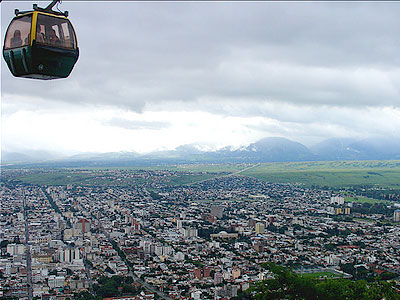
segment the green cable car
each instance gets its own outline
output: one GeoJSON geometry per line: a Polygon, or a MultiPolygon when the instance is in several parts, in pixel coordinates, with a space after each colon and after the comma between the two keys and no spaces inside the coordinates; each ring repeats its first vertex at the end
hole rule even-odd
{"type": "Polygon", "coordinates": [[[5,37],[3,49],[3,56],[12,74],[17,77],[49,80],[50,79],[65,78],[69,76],[79,56],[79,50],[75,32],[71,23],[68,19],[68,12],[57,12],[52,10],[53,6],[61,0],[55,0],[44,9],[39,7],[34,3],[32,11],[21,12],[15,9],[15,16],[8,27],[5,37]]]}

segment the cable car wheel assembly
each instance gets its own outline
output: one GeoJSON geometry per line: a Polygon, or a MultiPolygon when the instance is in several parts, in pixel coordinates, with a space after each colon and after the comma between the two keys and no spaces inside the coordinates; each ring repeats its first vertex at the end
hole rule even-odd
{"type": "Polygon", "coordinates": [[[68,18],[68,12],[54,11],[52,9],[56,4],[61,2],[61,0],[54,0],[45,8],[41,8],[34,4],[32,11],[20,11],[15,8],[15,16],[8,27],[5,37],[3,49],[3,56],[11,72],[14,76],[19,77],[48,80],[49,79],[65,78],[69,76],[79,56],[79,50],[74,29],[68,18]]]}

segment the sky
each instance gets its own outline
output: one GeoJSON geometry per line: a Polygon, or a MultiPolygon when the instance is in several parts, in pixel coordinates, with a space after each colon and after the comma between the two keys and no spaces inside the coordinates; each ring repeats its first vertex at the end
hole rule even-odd
{"type": "MultiPolygon", "coordinates": [[[[18,152],[29,150],[43,150],[67,154],[86,152],[136,151],[142,153],[157,150],[172,149],[185,144],[194,144],[207,151],[227,146],[241,147],[265,137],[284,137],[310,146],[331,137],[367,138],[382,137],[400,139],[400,2],[314,2],[272,2],[229,2],[71,1],[65,0],[58,6],[62,11],[68,10],[70,19],[77,33],[80,57],[69,78],[49,81],[15,78],[11,74],[2,58],[1,67],[1,145],[3,151],[18,152]]],[[[15,9],[31,10],[32,2],[5,1],[1,2],[1,42],[15,9]]],[[[49,2],[37,2],[44,8],[49,2]]]]}

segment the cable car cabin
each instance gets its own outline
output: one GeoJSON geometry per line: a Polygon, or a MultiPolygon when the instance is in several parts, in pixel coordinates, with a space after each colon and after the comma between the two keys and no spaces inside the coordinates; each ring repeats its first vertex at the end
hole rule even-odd
{"type": "Polygon", "coordinates": [[[17,16],[13,18],[6,32],[3,50],[3,55],[12,74],[17,77],[21,77],[39,79],[50,79],[65,78],[69,76],[78,58],[79,54],[75,32],[67,16],[38,11],[32,11],[18,14],[16,9],[17,16]]]}

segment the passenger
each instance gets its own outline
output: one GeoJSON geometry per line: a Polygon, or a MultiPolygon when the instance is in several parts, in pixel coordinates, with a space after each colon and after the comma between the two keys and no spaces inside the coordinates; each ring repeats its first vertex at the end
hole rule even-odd
{"type": "Polygon", "coordinates": [[[43,32],[41,32],[41,29],[39,25],[37,28],[36,37],[36,41],[39,43],[45,43],[45,36],[43,32]]]}
{"type": "Polygon", "coordinates": [[[61,42],[59,38],[58,38],[54,29],[50,29],[49,34],[49,40],[52,45],[57,45],[57,46],[61,44],[61,42]]]}
{"type": "Polygon", "coordinates": [[[31,34],[29,33],[27,37],[26,37],[24,41],[24,45],[29,45],[31,40],[31,34]]]}
{"type": "Polygon", "coordinates": [[[14,33],[13,39],[12,37],[10,41],[11,45],[11,48],[18,47],[22,45],[21,33],[20,30],[15,30],[14,33]]]}

